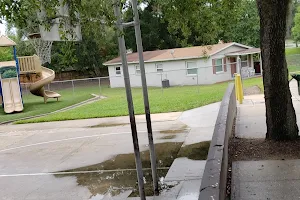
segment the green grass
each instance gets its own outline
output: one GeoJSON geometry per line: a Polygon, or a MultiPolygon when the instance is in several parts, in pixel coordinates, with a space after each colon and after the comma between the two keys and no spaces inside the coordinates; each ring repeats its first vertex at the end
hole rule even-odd
{"type": "Polygon", "coordinates": [[[300,54],[300,48],[295,48],[297,47],[293,48],[286,48],[286,54],[287,56],[291,55],[300,54]]]}
{"type": "MultiPolygon", "coordinates": [[[[166,89],[162,92],[160,88],[149,88],[149,99],[152,113],[159,113],[170,112],[183,111],[199,107],[221,101],[228,85],[229,82],[204,86],[191,86],[173,87],[166,89]]],[[[100,101],[67,111],[50,115],[43,117],[34,119],[19,121],[18,124],[25,123],[32,123],[53,121],[57,121],[81,119],[109,117],[121,116],[128,115],[127,105],[125,93],[125,89],[114,89],[106,88],[102,90],[102,95],[107,96],[108,98],[100,101]]],[[[132,91],[134,101],[135,113],[138,114],[143,114],[144,112],[142,90],[139,88],[134,88],[132,91]]],[[[254,78],[243,81],[246,87],[257,85],[262,88],[262,78],[254,78]]]]}
{"type": "Polygon", "coordinates": [[[2,122],[21,119],[22,118],[32,116],[43,114],[51,112],[70,106],[88,99],[93,97],[90,95],[93,91],[97,91],[97,86],[96,88],[80,89],[76,90],[76,98],[74,98],[73,94],[72,89],[60,90],[59,92],[62,96],[58,102],[54,99],[49,99],[47,103],[48,104],[44,104],[44,101],[42,97],[37,97],[33,95],[29,94],[27,94],[23,96],[24,108],[23,112],[11,114],[6,114],[2,108],[0,108],[0,122],[2,122]]]}

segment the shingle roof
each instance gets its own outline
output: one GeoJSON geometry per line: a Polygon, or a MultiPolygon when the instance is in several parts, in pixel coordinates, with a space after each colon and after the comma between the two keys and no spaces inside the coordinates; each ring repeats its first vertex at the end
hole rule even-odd
{"type": "Polygon", "coordinates": [[[233,56],[237,55],[235,56],[242,55],[247,55],[251,54],[260,53],[261,51],[261,49],[259,48],[252,48],[250,49],[242,50],[229,53],[225,54],[228,56],[233,56]]]}
{"type": "MultiPolygon", "coordinates": [[[[181,48],[170,49],[164,50],[150,51],[144,52],[144,61],[147,62],[155,62],[171,60],[176,60],[194,58],[198,58],[207,56],[211,56],[233,45],[236,45],[241,46],[247,48],[252,48],[247,46],[236,43],[221,43],[219,44],[210,45],[202,46],[191,47],[181,48]]],[[[131,54],[127,54],[128,63],[138,63],[138,53],[129,53],[131,54]]],[[[116,58],[111,60],[105,63],[104,64],[104,65],[108,65],[119,64],[121,63],[121,59],[122,58],[118,57],[116,58]]]]}
{"type": "Polygon", "coordinates": [[[12,40],[6,36],[2,35],[0,38],[0,47],[5,47],[16,46],[16,43],[12,40]]]}
{"type": "MultiPolygon", "coordinates": [[[[144,59],[146,61],[151,59],[152,58],[164,53],[168,51],[169,50],[159,50],[155,51],[147,51],[143,53],[144,59]]],[[[127,54],[127,61],[131,63],[138,62],[139,60],[138,53],[129,53],[131,54],[127,54]]],[[[113,59],[103,64],[108,64],[121,63],[121,58],[120,56],[118,57],[113,59]]]]}

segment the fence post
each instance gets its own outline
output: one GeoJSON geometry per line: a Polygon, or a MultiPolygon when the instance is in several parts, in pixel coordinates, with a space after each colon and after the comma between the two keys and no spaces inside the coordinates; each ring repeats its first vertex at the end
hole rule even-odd
{"type": "Polygon", "coordinates": [[[72,79],[71,83],[72,82],[73,95],[73,97],[75,92],[74,89],[74,81],[72,79]]]}
{"type": "Polygon", "coordinates": [[[199,95],[199,66],[197,69],[197,89],[199,95]]]}
{"type": "Polygon", "coordinates": [[[161,91],[163,95],[163,84],[162,71],[161,73],[161,91]]]}
{"type": "Polygon", "coordinates": [[[101,78],[100,76],[98,80],[99,82],[99,99],[101,96],[101,78]]]}

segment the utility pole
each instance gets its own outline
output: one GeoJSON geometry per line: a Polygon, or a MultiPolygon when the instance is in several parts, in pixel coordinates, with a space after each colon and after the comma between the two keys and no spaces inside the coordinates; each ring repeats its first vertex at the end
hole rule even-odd
{"type": "Polygon", "coordinates": [[[144,188],[144,184],[141,158],[140,155],[139,145],[137,131],[133,104],[130,80],[128,69],[125,41],[123,33],[123,27],[121,17],[120,4],[119,0],[115,0],[114,5],[114,11],[115,15],[117,18],[117,25],[116,23],[119,32],[118,33],[118,39],[120,55],[122,60],[123,70],[124,80],[126,91],[127,100],[128,104],[128,108],[131,126],[132,135],[134,151],[136,164],[137,174],[139,189],[140,199],[142,200],[146,200],[144,188]]]}
{"type": "Polygon", "coordinates": [[[139,62],[141,73],[141,79],[143,91],[146,120],[148,133],[148,138],[149,144],[150,154],[152,173],[153,185],[154,191],[154,195],[157,196],[159,195],[158,183],[156,158],[155,147],[153,140],[153,134],[152,129],[151,116],[149,102],[147,85],[145,69],[143,54],[143,49],[141,33],[139,15],[137,5],[137,0],[131,0],[134,17],[134,23],[136,40],[137,48],[139,56],[139,62]]]}

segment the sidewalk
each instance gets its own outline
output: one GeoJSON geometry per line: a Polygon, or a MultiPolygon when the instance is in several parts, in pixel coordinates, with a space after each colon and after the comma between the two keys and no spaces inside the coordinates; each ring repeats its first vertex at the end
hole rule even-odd
{"type": "MultiPolygon", "coordinates": [[[[289,200],[300,199],[300,160],[272,160],[250,161],[235,161],[232,165],[232,184],[231,191],[232,189],[231,198],[233,200],[282,200],[284,199],[289,200]]],[[[235,136],[239,138],[254,139],[261,138],[265,138],[266,130],[266,123],[265,110],[264,95],[254,95],[250,96],[246,96],[245,99],[244,104],[238,106],[235,136]]],[[[300,121],[300,99],[298,92],[297,82],[293,80],[290,84],[293,102],[296,112],[298,125],[300,121]]]]}

